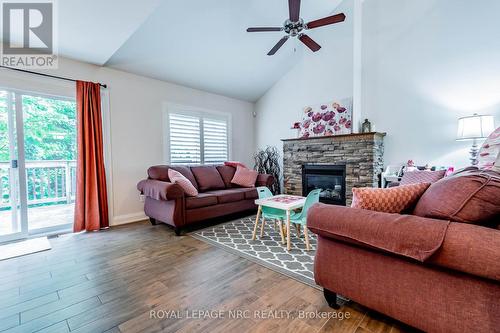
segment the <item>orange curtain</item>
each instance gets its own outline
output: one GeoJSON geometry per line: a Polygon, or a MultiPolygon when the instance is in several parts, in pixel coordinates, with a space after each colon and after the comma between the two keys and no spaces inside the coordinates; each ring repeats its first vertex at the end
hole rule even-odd
{"type": "Polygon", "coordinates": [[[76,85],[77,91],[77,145],[78,149],[76,179],[76,194],[74,228],[75,232],[84,231],[96,231],[109,226],[108,211],[107,192],[104,162],[103,141],[101,108],[100,85],[96,83],[77,81],[76,85]]]}

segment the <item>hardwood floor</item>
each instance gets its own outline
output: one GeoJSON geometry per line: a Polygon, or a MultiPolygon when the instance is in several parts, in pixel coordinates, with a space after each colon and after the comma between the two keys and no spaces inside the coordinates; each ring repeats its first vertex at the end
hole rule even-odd
{"type": "Polygon", "coordinates": [[[53,250],[0,262],[0,332],[93,332],[289,332],[320,332],[393,333],[406,331],[408,328],[380,315],[371,312],[356,304],[341,307],[339,314],[351,316],[342,320],[327,317],[336,313],[327,306],[320,291],[256,264],[188,236],[178,237],[164,225],[154,226],[144,222],[113,228],[104,232],[62,236],[51,240],[53,250]],[[300,318],[301,313],[313,314],[317,312],[324,318],[300,318]],[[237,309],[241,318],[235,319],[237,309]]]}

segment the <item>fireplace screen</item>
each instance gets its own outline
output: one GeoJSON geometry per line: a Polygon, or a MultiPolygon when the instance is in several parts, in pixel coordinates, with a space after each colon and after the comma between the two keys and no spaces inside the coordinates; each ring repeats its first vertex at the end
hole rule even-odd
{"type": "Polygon", "coordinates": [[[305,196],[314,189],[321,189],[320,197],[320,201],[327,204],[344,205],[346,204],[345,192],[346,194],[345,185],[345,174],[346,172],[345,165],[304,165],[302,173],[303,195],[305,196]]]}

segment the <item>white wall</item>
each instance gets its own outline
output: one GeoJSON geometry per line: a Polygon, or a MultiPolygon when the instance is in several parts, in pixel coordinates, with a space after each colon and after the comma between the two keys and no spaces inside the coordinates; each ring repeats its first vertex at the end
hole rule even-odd
{"type": "MultiPolygon", "coordinates": [[[[290,128],[295,121],[301,120],[303,108],[308,105],[313,105],[347,97],[353,97],[353,25],[351,20],[353,0],[346,0],[334,12],[344,12],[348,18],[342,23],[309,31],[306,33],[323,47],[317,54],[305,49],[301,60],[264,95],[256,104],[256,147],[263,147],[267,145],[276,146],[281,152],[282,148],[281,139],[295,137],[297,133],[290,128]]],[[[297,41],[297,48],[306,48],[302,44],[297,41]]]]}
{"type": "MultiPolygon", "coordinates": [[[[385,156],[385,164],[404,162],[411,158],[420,164],[465,166],[468,162],[468,151],[471,142],[455,142],[457,122],[458,117],[479,113],[496,115],[497,127],[500,123],[500,47],[500,22],[497,15],[500,11],[500,0],[482,0],[478,2],[466,0],[365,0],[363,6],[362,39],[362,64],[361,77],[362,109],[355,111],[370,119],[376,131],[387,132],[385,156]]],[[[348,17],[345,23],[325,28],[311,34],[324,48],[316,54],[306,53],[303,59],[257,102],[256,146],[275,145],[281,150],[280,139],[294,137],[295,132],[289,129],[292,122],[299,119],[301,109],[308,104],[317,104],[336,98],[353,96],[353,23],[348,19],[352,16],[353,0],[345,0],[335,12],[344,11],[348,17]]]]}
{"type": "Polygon", "coordinates": [[[463,166],[468,164],[468,152],[471,142],[456,142],[457,118],[475,113],[493,114],[500,126],[500,21],[497,16],[500,11],[500,1],[494,0],[471,1],[467,0],[426,0],[412,1],[390,0],[366,0],[364,4],[363,35],[363,111],[371,120],[377,130],[387,132],[385,159],[386,163],[402,162],[412,158],[419,164],[430,164],[463,166]]]}
{"type": "MultiPolygon", "coordinates": [[[[165,103],[172,103],[192,106],[204,109],[232,113],[233,146],[233,159],[252,165],[252,159],[254,148],[253,104],[185,87],[105,68],[65,59],[60,59],[58,70],[48,73],[84,80],[107,83],[109,90],[111,149],[112,159],[111,167],[112,175],[112,201],[113,217],[112,224],[125,223],[143,218],[143,205],[139,200],[136,183],[146,177],[146,171],[149,166],[163,163],[163,141],[162,116],[165,103]]],[[[67,95],[75,93],[74,83],[40,77],[0,69],[0,86],[12,87],[47,93],[67,95]]]]}

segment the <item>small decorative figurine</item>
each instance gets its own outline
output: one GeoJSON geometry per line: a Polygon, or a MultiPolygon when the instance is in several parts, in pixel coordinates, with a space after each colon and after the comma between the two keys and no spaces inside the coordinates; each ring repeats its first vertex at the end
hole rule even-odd
{"type": "Polygon", "coordinates": [[[370,133],[371,131],[371,124],[368,119],[365,119],[365,120],[362,125],[362,133],[370,133]]]}

